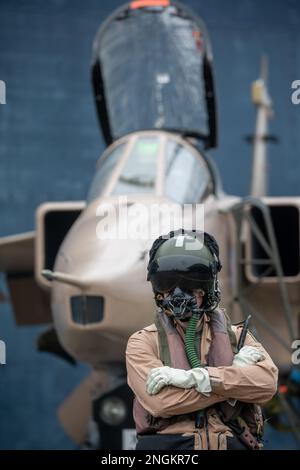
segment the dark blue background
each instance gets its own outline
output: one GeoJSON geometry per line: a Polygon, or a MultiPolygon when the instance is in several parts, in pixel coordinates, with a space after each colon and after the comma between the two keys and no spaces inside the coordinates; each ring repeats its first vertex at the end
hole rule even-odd
{"type": "MultiPolygon", "coordinates": [[[[31,230],[34,226],[34,212],[37,205],[48,200],[75,200],[85,198],[96,160],[104,147],[98,128],[90,84],[90,68],[92,40],[100,24],[113,9],[124,2],[119,1],[79,0],[49,0],[43,3],[36,0],[0,0],[0,80],[5,80],[7,87],[7,105],[0,105],[0,236],[31,230]]],[[[205,20],[212,40],[214,55],[219,109],[220,148],[212,153],[220,169],[227,192],[243,195],[248,193],[251,149],[243,137],[253,131],[255,114],[250,101],[250,82],[258,77],[261,52],[265,52],[269,58],[269,86],[276,114],[270,130],[280,138],[280,145],[270,147],[269,179],[271,195],[298,195],[300,179],[300,106],[293,105],[290,98],[292,81],[300,78],[300,3],[296,0],[191,0],[185,2],[205,20]]],[[[54,409],[86,372],[86,367],[72,368],[55,358],[35,352],[35,339],[41,327],[16,328],[10,306],[0,303],[0,337],[7,343],[7,366],[0,366],[0,448],[73,448],[72,444],[60,429],[54,409]]],[[[296,447],[293,440],[281,436],[271,445],[279,447],[296,447]]],[[[0,287],[5,290],[5,284],[2,276],[0,287]]]]}

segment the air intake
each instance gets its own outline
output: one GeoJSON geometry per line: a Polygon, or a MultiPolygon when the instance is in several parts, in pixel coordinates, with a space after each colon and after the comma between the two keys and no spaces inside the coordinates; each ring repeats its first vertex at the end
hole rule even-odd
{"type": "MultiPolygon", "coordinates": [[[[276,239],[284,277],[293,277],[299,275],[300,269],[299,238],[299,211],[297,207],[290,205],[270,205],[269,208],[276,239]]],[[[266,252],[255,236],[251,236],[251,254],[254,259],[265,259],[269,257],[266,252]]],[[[256,208],[252,208],[251,213],[254,220],[268,243],[270,243],[261,211],[256,208]]],[[[268,274],[263,275],[266,266],[257,264],[252,266],[252,274],[258,277],[262,276],[270,278],[276,276],[274,269],[269,270],[268,274]]]]}
{"type": "Polygon", "coordinates": [[[71,310],[72,318],[73,322],[83,325],[98,323],[102,321],[104,316],[104,298],[101,296],[71,296],[71,310]]]}

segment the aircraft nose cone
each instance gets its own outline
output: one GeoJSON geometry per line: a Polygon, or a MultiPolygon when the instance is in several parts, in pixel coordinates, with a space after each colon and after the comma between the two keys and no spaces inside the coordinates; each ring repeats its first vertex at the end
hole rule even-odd
{"type": "Polygon", "coordinates": [[[55,269],[70,273],[84,281],[84,289],[56,282],[53,291],[52,302],[55,322],[61,343],[69,353],[79,360],[91,364],[96,367],[101,361],[107,363],[124,361],[125,351],[128,338],[133,332],[153,323],[155,308],[151,286],[146,280],[147,262],[144,245],[134,240],[101,240],[94,236],[92,231],[85,232],[86,226],[82,225],[82,232],[79,230],[65,243],[64,254],[59,257],[55,269]]]}

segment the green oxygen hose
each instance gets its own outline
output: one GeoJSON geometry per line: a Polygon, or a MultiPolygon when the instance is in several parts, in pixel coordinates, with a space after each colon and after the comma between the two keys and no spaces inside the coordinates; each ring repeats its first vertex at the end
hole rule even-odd
{"type": "Polygon", "coordinates": [[[191,368],[194,368],[201,367],[201,363],[198,357],[195,346],[195,342],[196,330],[197,324],[200,318],[200,315],[195,314],[194,313],[189,321],[186,331],[184,340],[185,346],[185,351],[191,368]]]}
{"type": "MultiPolygon", "coordinates": [[[[197,324],[200,318],[200,314],[193,314],[189,322],[186,330],[184,342],[185,344],[185,351],[189,362],[192,369],[193,368],[202,367],[201,363],[198,357],[195,345],[195,341],[196,331],[197,324]]],[[[205,415],[204,410],[199,410],[196,414],[195,425],[197,429],[203,426],[205,415]]]]}

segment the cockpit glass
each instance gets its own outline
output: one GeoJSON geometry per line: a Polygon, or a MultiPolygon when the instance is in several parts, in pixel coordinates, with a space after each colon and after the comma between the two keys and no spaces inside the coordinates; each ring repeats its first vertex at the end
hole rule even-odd
{"type": "Polygon", "coordinates": [[[119,160],[122,155],[123,155],[126,143],[122,143],[104,156],[104,158],[100,158],[99,162],[97,166],[96,173],[91,186],[88,196],[87,200],[89,202],[98,197],[102,194],[105,187],[111,174],[119,160]]]}
{"type": "Polygon", "coordinates": [[[88,202],[102,195],[106,189],[108,184],[113,189],[109,189],[110,194],[121,195],[132,194],[155,193],[160,190],[157,184],[158,168],[162,168],[164,176],[162,191],[167,197],[180,204],[201,202],[213,189],[213,182],[210,171],[205,160],[184,143],[170,137],[163,141],[161,135],[137,135],[131,140],[124,141],[100,158],[97,169],[88,197],[88,202]],[[158,166],[158,158],[162,159],[158,166]]]}
{"type": "Polygon", "coordinates": [[[117,183],[113,191],[113,194],[144,193],[154,192],[155,190],[157,170],[157,157],[159,149],[160,141],[157,136],[143,136],[145,137],[140,137],[136,140],[124,165],[119,176],[117,183]]]}
{"type": "Polygon", "coordinates": [[[174,140],[168,140],[167,145],[167,149],[165,163],[165,191],[166,195],[178,203],[182,204],[189,203],[196,203],[202,201],[212,187],[212,182],[210,174],[205,161],[199,158],[186,147],[174,140]]]}
{"type": "Polygon", "coordinates": [[[205,60],[208,44],[202,23],[182,6],[171,5],[165,8],[128,8],[112,17],[99,32],[94,44],[94,60],[102,74],[94,77],[94,84],[97,96],[103,88],[106,94],[102,98],[105,102],[109,119],[102,117],[108,126],[112,141],[131,132],[146,129],[164,129],[195,133],[202,138],[209,136],[209,114],[206,97],[206,78],[204,74],[205,60]]]}

